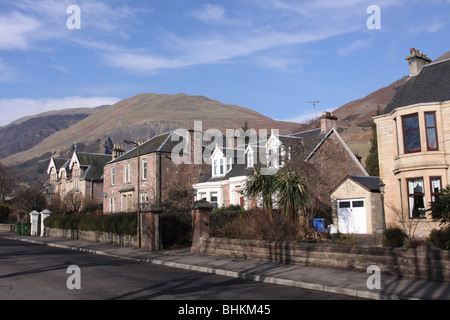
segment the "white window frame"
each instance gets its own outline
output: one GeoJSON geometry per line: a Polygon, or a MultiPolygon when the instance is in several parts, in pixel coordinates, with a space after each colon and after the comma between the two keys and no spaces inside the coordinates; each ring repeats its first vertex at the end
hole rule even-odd
{"type": "Polygon", "coordinates": [[[116,169],[114,165],[112,168],[111,166],[111,185],[114,186],[115,184],[115,179],[116,173],[115,175],[116,171],[115,173],[116,170],[114,169],[116,169]]]}
{"type": "Polygon", "coordinates": [[[142,159],[142,180],[147,180],[147,174],[148,166],[147,159],[142,159]]]}
{"type": "Polygon", "coordinates": [[[131,162],[126,162],[124,165],[124,182],[127,183],[131,183],[131,162]]]}

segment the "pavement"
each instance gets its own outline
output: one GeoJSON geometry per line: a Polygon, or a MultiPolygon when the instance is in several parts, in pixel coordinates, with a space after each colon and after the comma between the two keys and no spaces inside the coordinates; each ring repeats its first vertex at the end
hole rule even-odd
{"type": "Polygon", "coordinates": [[[54,238],[45,238],[30,236],[18,236],[13,233],[0,232],[0,237],[42,245],[95,254],[103,255],[147,263],[242,279],[295,287],[362,298],[378,300],[450,300],[450,283],[395,277],[381,274],[381,284],[380,289],[370,289],[368,284],[374,283],[369,279],[374,273],[369,273],[284,264],[271,262],[191,254],[190,248],[161,250],[157,252],[151,252],[141,248],[126,247],[85,241],[54,238]]]}

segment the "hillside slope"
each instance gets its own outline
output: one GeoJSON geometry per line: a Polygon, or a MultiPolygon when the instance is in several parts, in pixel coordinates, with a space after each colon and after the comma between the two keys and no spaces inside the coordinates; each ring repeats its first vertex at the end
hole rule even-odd
{"type": "Polygon", "coordinates": [[[251,128],[258,129],[264,128],[269,130],[273,128],[279,129],[281,133],[290,133],[302,126],[296,123],[276,121],[250,109],[238,106],[225,104],[202,96],[191,96],[183,94],[172,95],[166,94],[152,94],[140,94],[130,98],[122,100],[111,106],[106,107],[63,130],[58,131],[47,137],[30,149],[11,155],[3,160],[7,163],[21,163],[32,159],[52,150],[59,155],[68,156],[76,143],[78,151],[105,152],[105,148],[110,149],[112,143],[118,143],[126,139],[139,140],[145,140],[157,134],[180,128],[190,129],[194,127],[194,121],[202,121],[203,130],[212,129],[220,129],[224,135],[227,129],[235,129],[241,127],[246,121],[251,128]]]}

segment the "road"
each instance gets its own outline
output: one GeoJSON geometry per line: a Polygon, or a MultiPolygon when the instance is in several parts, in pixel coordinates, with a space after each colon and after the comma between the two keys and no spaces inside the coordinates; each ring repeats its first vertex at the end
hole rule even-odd
{"type": "Polygon", "coordinates": [[[237,279],[168,267],[118,258],[81,252],[29,243],[0,237],[0,299],[5,300],[157,300],[218,300],[222,301],[239,300],[301,300],[352,299],[351,297],[245,280],[237,279]],[[69,266],[77,266],[80,270],[70,271],[69,266]],[[79,284],[80,288],[68,289],[79,284]]]}

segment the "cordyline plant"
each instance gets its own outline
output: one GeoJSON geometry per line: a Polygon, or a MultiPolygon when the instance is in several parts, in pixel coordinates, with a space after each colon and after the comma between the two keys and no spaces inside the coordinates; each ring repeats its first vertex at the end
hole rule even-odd
{"type": "Polygon", "coordinates": [[[265,175],[261,174],[261,170],[254,168],[254,176],[247,181],[244,188],[244,193],[249,196],[254,197],[262,196],[263,202],[263,207],[270,212],[272,211],[273,203],[272,197],[276,194],[278,198],[278,203],[285,215],[295,218],[299,211],[307,210],[310,206],[311,198],[306,179],[302,177],[298,177],[295,173],[287,170],[278,170],[276,174],[272,175],[265,175]]]}
{"type": "Polygon", "coordinates": [[[450,184],[444,189],[441,191],[443,192],[436,197],[435,201],[430,203],[430,209],[428,210],[435,221],[439,221],[441,225],[450,225],[450,184]]]}

